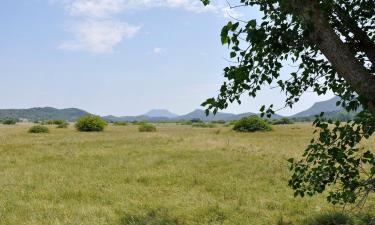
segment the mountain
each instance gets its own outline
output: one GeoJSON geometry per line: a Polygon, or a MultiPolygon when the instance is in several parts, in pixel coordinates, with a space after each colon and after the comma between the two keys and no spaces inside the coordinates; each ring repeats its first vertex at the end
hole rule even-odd
{"type": "MultiPolygon", "coordinates": [[[[324,118],[329,119],[341,121],[346,121],[353,120],[355,117],[357,113],[356,112],[352,112],[348,113],[347,111],[343,110],[339,111],[327,112],[324,112],[324,118]]],[[[315,120],[317,118],[314,116],[308,116],[306,117],[293,117],[292,119],[296,121],[303,122],[310,122],[315,120]]]]}
{"type": "Polygon", "coordinates": [[[237,116],[235,114],[225,113],[218,112],[215,116],[211,113],[210,113],[207,117],[205,111],[200,109],[197,109],[185,115],[180,116],[175,119],[179,120],[183,120],[200,119],[205,121],[220,120],[233,120],[231,119],[237,116]]]}
{"type": "MultiPolygon", "coordinates": [[[[256,115],[255,113],[247,113],[239,114],[225,113],[219,112],[214,116],[211,112],[207,117],[204,110],[200,109],[196,109],[196,110],[184,115],[179,116],[175,114],[171,113],[167,110],[152,110],[148,113],[138,116],[125,116],[121,117],[111,116],[104,116],[103,119],[110,121],[143,121],[141,120],[150,121],[185,121],[195,119],[200,119],[204,121],[224,120],[227,121],[233,120],[237,120],[245,116],[256,115]]],[[[272,118],[276,119],[282,117],[282,116],[275,114],[272,118]]]]}
{"type": "MultiPolygon", "coordinates": [[[[201,109],[197,109],[184,115],[177,115],[165,109],[154,109],[142,115],[136,116],[123,116],[119,117],[110,115],[102,117],[104,119],[108,121],[176,121],[198,119],[205,121],[222,120],[228,121],[233,120],[237,120],[245,116],[256,115],[255,113],[247,113],[237,114],[218,112],[216,115],[210,114],[206,116],[205,111],[201,109]]],[[[65,119],[63,120],[73,121],[80,117],[89,113],[80,109],[73,108],[63,109],[58,109],[50,107],[46,107],[42,108],[18,109],[0,109],[0,120],[7,118],[26,119],[30,121],[40,120],[65,119]]],[[[289,117],[301,121],[309,121],[313,120],[315,115],[325,112],[325,116],[328,118],[338,118],[341,120],[346,120],[353,117],[355,113],[346,114],[341,107],[337,107],[336,103],[339,99],[337,96],[329,100],[315,103],[313,106],[306,110],[289,117]]],[[[282,118],[282,116],[276,114],[271,118],[275,119],[282,118]]]]}
{"type": "Polygon", "coordinates": [[[21,119],[26,119],[30,121],[39,121],[57,119],[61,119],[69,121],[73,121],[80,117],[84,115],[89,114],[88,112],[78,109],[74,108],[62,109],[58,109],[50,107],[46,107],[42,108],[19,109],[0,109],[0,119],[10,118],[21,119]]]}
{"type": "Polygon", "coordinates": [[[306,110],[291,116],[289,117],[293,118],[310,117],[320,114],[322,112],[339,112],[343,110],[341,107],[336,106],[336,103],[339,99],[339,97],[335,97],[329,100],[315,103],[315,104],[308,109],[306,110]]]}
{"type": "Polygon", "coordinates": [[[142,116],[152,117],[153,118],[157,117],[162,118],[173,118],[178,117],[178,115],[170,112],[169,110],[163,109],[155,109],[151,110],[142,116]]]}
{"type": "Polygon", "coordinates": [[[107,121],[111,122],[112,120],[113,122],[120,121],[149,121],[153,122],[160,121],[168,121],[173,120],[172,118],[160,117],[151,117],[143,115],[137,116],[116,116],[110,115],[108,116],[103,116],[102,118],[107,121]]]}

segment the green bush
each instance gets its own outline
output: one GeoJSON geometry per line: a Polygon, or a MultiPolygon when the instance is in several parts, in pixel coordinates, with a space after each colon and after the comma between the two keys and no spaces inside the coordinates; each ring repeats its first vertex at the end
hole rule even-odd
{"type": "Polygon", "coordinates": [[[31,127],[28,132],[31,133],[49,133],[49,128],[45,126],[41,125],[38,125],[31,127]]]}
{"type": "Polygon", "coordinates": [[[195,118],[190,120],[192,123],[203,123],[203,120],[202,120],[198,118],[195,118]]]}
{"type": "Polygon", "coordinates": [[[275,125],[282,125],[293,124],[294,122],[288,118],[283,118],[276,120],[272,121],[272,124],[275,125]]]}
{"type": "Polygon", "coordinates": [[[212,122],[212,123],[217,124],[226,124],[226,121],[224,120],[215,120],[213,121],[212,122]]]}
{"type": "Polygon", "coordinates": [[[232,120],[227,123],[230,125],[234,125],[239,121],[237,120],[232,120]]]}
{"type": "Polygon", "coordinates": [[[203,128],[212,128],[216,127],[216,125],[212,123],[207,123],[202,122],[198,123],[194,123],[193,122],[192,127],[203,128]]]}
{"type": "Polygon", "coordinates": [[[157,127],[151,124],[144,124],[140,126],[139,129],[140,132],[156,132],[157,129],[155,128],[157,127]]]}
{"type": "Polygon", "coordinates": [[[96,132],[103,131],[106,126],[107,126],[107,122],[103,120],[100,116],[90,115],[87,115],[80,117],[76,122],[75,126],[78,131],[87,132],[96,132]]]}
{"type": "Polygon", "coordinates": [[[124,121],[117,121],[112,123],[114,124],[112,125],[117,126],[127,126],[128,124],[128,122],[124,121]]]}
{"type": "Polygon", "coordinates": [[[61,125],[67,123],[65,120],[50,120],[46,122],[46,124],[51,125],[61,125]]]}
{"type": "Polygon", "coordinates": [[[16,119],[10,118],[8,118],[6,119],[2,122],[4,125],[15,125],[18,121],[16,119]]]}
{"type": "Polygon", "coordinates": [[[184,125],[191,125],[194,123],[190,121],[180,121],[179,124],[184,125]]]}
{"type": "Polygon", "coordinates": [[[265,121],[259,117],[255,115],[252,116],[244,117],[239,120],[234,126],[233,130],[241,132],[247,132],[264,131],[268,131],[272,130],[271,126],[265,121]]]}
{"type": "Polygon", "coordinates": [[[133,121],[132,124],[135,125],[140,125],[141,126],[147,124],[147,122],[145,121],[133,121]]]}
{"type": "Polygon", "coordinates": [[[67,128],[69,125],[70,124],[66,122],[62,124],[60,124],[56,127],[58,128],[67,128]]]}

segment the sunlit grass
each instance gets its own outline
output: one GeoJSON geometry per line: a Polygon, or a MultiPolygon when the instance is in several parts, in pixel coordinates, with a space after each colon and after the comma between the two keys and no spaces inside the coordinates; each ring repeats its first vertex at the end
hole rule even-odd
{"type": "MultiPolygon", "coordinates": [[[[0,224],[30,225],[81,224],[89,225],[104,224],[124,225],[215,224],[251,224],[260,225],[277,224],[280,220],[302,225],[306,219],[334,211],[340,211],[341,207],[335,208],[326,203],[324,196],[302,199],[293,197],[292,191],[286,186],[289,176],[286,160],[291,157],[298,157],[309,142],[313,129],[310,124],[300,124],[281,126],[275,126],[273,131],[264,133],[236,133],[220,125],[214,128],[193,128],[189,126],[169,124],[158,124],[156,133],[140,133],[137,126],[110,126],[102,133],[79,133],[72,128],[66,129],[57,129],[51,126],[49,134],[27,134],[30,125],[21,125],[12,126],[0,126],[0,224]]],[[[370,198],[363,212],[375,215],[375,200],[370,198]]],[[[367,145],[375,146],[375,142],[373,138],[367,145]]]]}

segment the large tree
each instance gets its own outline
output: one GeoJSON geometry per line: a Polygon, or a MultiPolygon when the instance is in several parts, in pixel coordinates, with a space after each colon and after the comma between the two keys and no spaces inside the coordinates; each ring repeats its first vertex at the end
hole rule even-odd
{"type": "MultiPolygon", "coordinates": [[[[296,196],[312,195],[328,190],[328,201],[335,203],[354,203],[363,204],[367,196],[375,190],[375,158],[372,149],[364,149],[360,143],[371,136],[375,131],[375,0],[239,0],[231,7],[256,7],[264,14],[260,20],[239,21],[235,19],[223,27],[221,34],[222,43],[231,47],[230,57],[236,62],[224,69],[225,81],[217,97],[208,99],[203,105],[207,107],[207,113],[211,110],[215,113],[220,109],[224,109],[231,103],[236,101],[241,103],[241,96],[246,94],[255,98],[259,90],[267,86],[278,86],[286,95],[285,107],[292,107],[306,91],[312,91],[322,96],[330,91],[341,98],[337,103],[347,110],[359,112],[357,118],[347,123],[325,120],[322,113],[315,121],[316,133],[300,160],[290,159],[290,168],[293,173],[288,185],[294,189],[296,196]],[[294,64],[296,69],[286,78],[280,76],[281,70],[287,64],[294,64]]],[[[272,105],[268,107],[262,106],[261,111],[269,116],[275,111],[272,105]]],[[[210,0],[201,0],[205,4],[209,4],[210,0]]]]}

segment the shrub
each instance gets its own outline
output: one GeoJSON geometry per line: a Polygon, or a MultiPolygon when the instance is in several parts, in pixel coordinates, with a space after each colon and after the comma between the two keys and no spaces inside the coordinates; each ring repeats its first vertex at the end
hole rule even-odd
{"type": "Polygon", "coordinates": [[[139,129],[140,132],[156,132],[156,126],[155,126],[151,124],[144,124],[140,126],[139,129]]]}
{"type": "Polygon", "coordinates": [[[31,133],[49,133],[49,128],[45,126],[41,125],[38,125],[31,127],[28,132],[31,133]]]}
{"type": "Polygon", "coordinates": [[[212,123],[206,123],[203,122],[199,123],[194,123],[193,122],[192,127],[205,128],[212,128],[216,127],[216,125],[212,123]]]}
{"type": "Polygon", "coordinates": [[[224,124],[227,122],[224,120],[215,120],[213,121],[212,122],[212,123],[217,124],[224,124]]]}
{"type": "Polygon", "coordinates": [[[90,115],[86,115],[79,118],[76,123],[75,126],[78,131],[87,132],[96,132],[103,131],[106,126],[107,126],[107,122],[103,120],[100,116],[90,115]]]}
{"type": "Polygon", "coordinates": [[[234,125],[239,121],[237,120],[231,120],[231,122],[230,120],[228,124],[230,125],[234,125]]]}
{"type": "Polygon", "coordinates": [[[62,124],[60,124],[56,127],[58,128],[67,128],[69,125],[70,124],[66,122],[62,124]]]}
{"type": "Polygon", "coordinates": [[[282,125],[293,124],[294,122],[288,118],[280,118],[282,119],[275,120],[271,123],[274,125],[282,125]]]}
{"type": "Polygon", "coordinates": [[[127,122],[123,121],[117,121],[113,122],[113,125],[118,126],[126,126],[129,124],[127,122]]]}
{"type": "Polygon", "coordinates": [[[17,123],[18,121],[16,119],[10,118],[5,119],[2,123],[5,125],[13,125],[17,123]]]}
{"type": "Polygon", "coordinates": [[[233,130],[241,132],[247,132],[264,131],[268,131],[272,130],[271,126],[265,121],[257,116],[255,115],[252,116],[244,117],[239,120],[234,126],[233,130]]]}
{"type": "Polygon", "coordinates": [[[191,125],[194,123],[190,121],[180,121],[182,122],[178,122],[182,125],[191,125]]]}
{"type": "Polygon", "coordinates": [[[202,123],[204,122],[200,119],[198,118],[194,118],[190,120],[192,123],[202,123]]]}
{"type": "Polygon", "coordinates": [[[46,122],[46,124],[51,125],[61,125],[67,123],[65,120],[50,120],[46,122]]]}
{"type": "Polygon", "coordinates": [[[133,121],[132,124],[135,125],[140,125],[141,126],[147,124],[147,122],[145,121],[133,121]]]}

